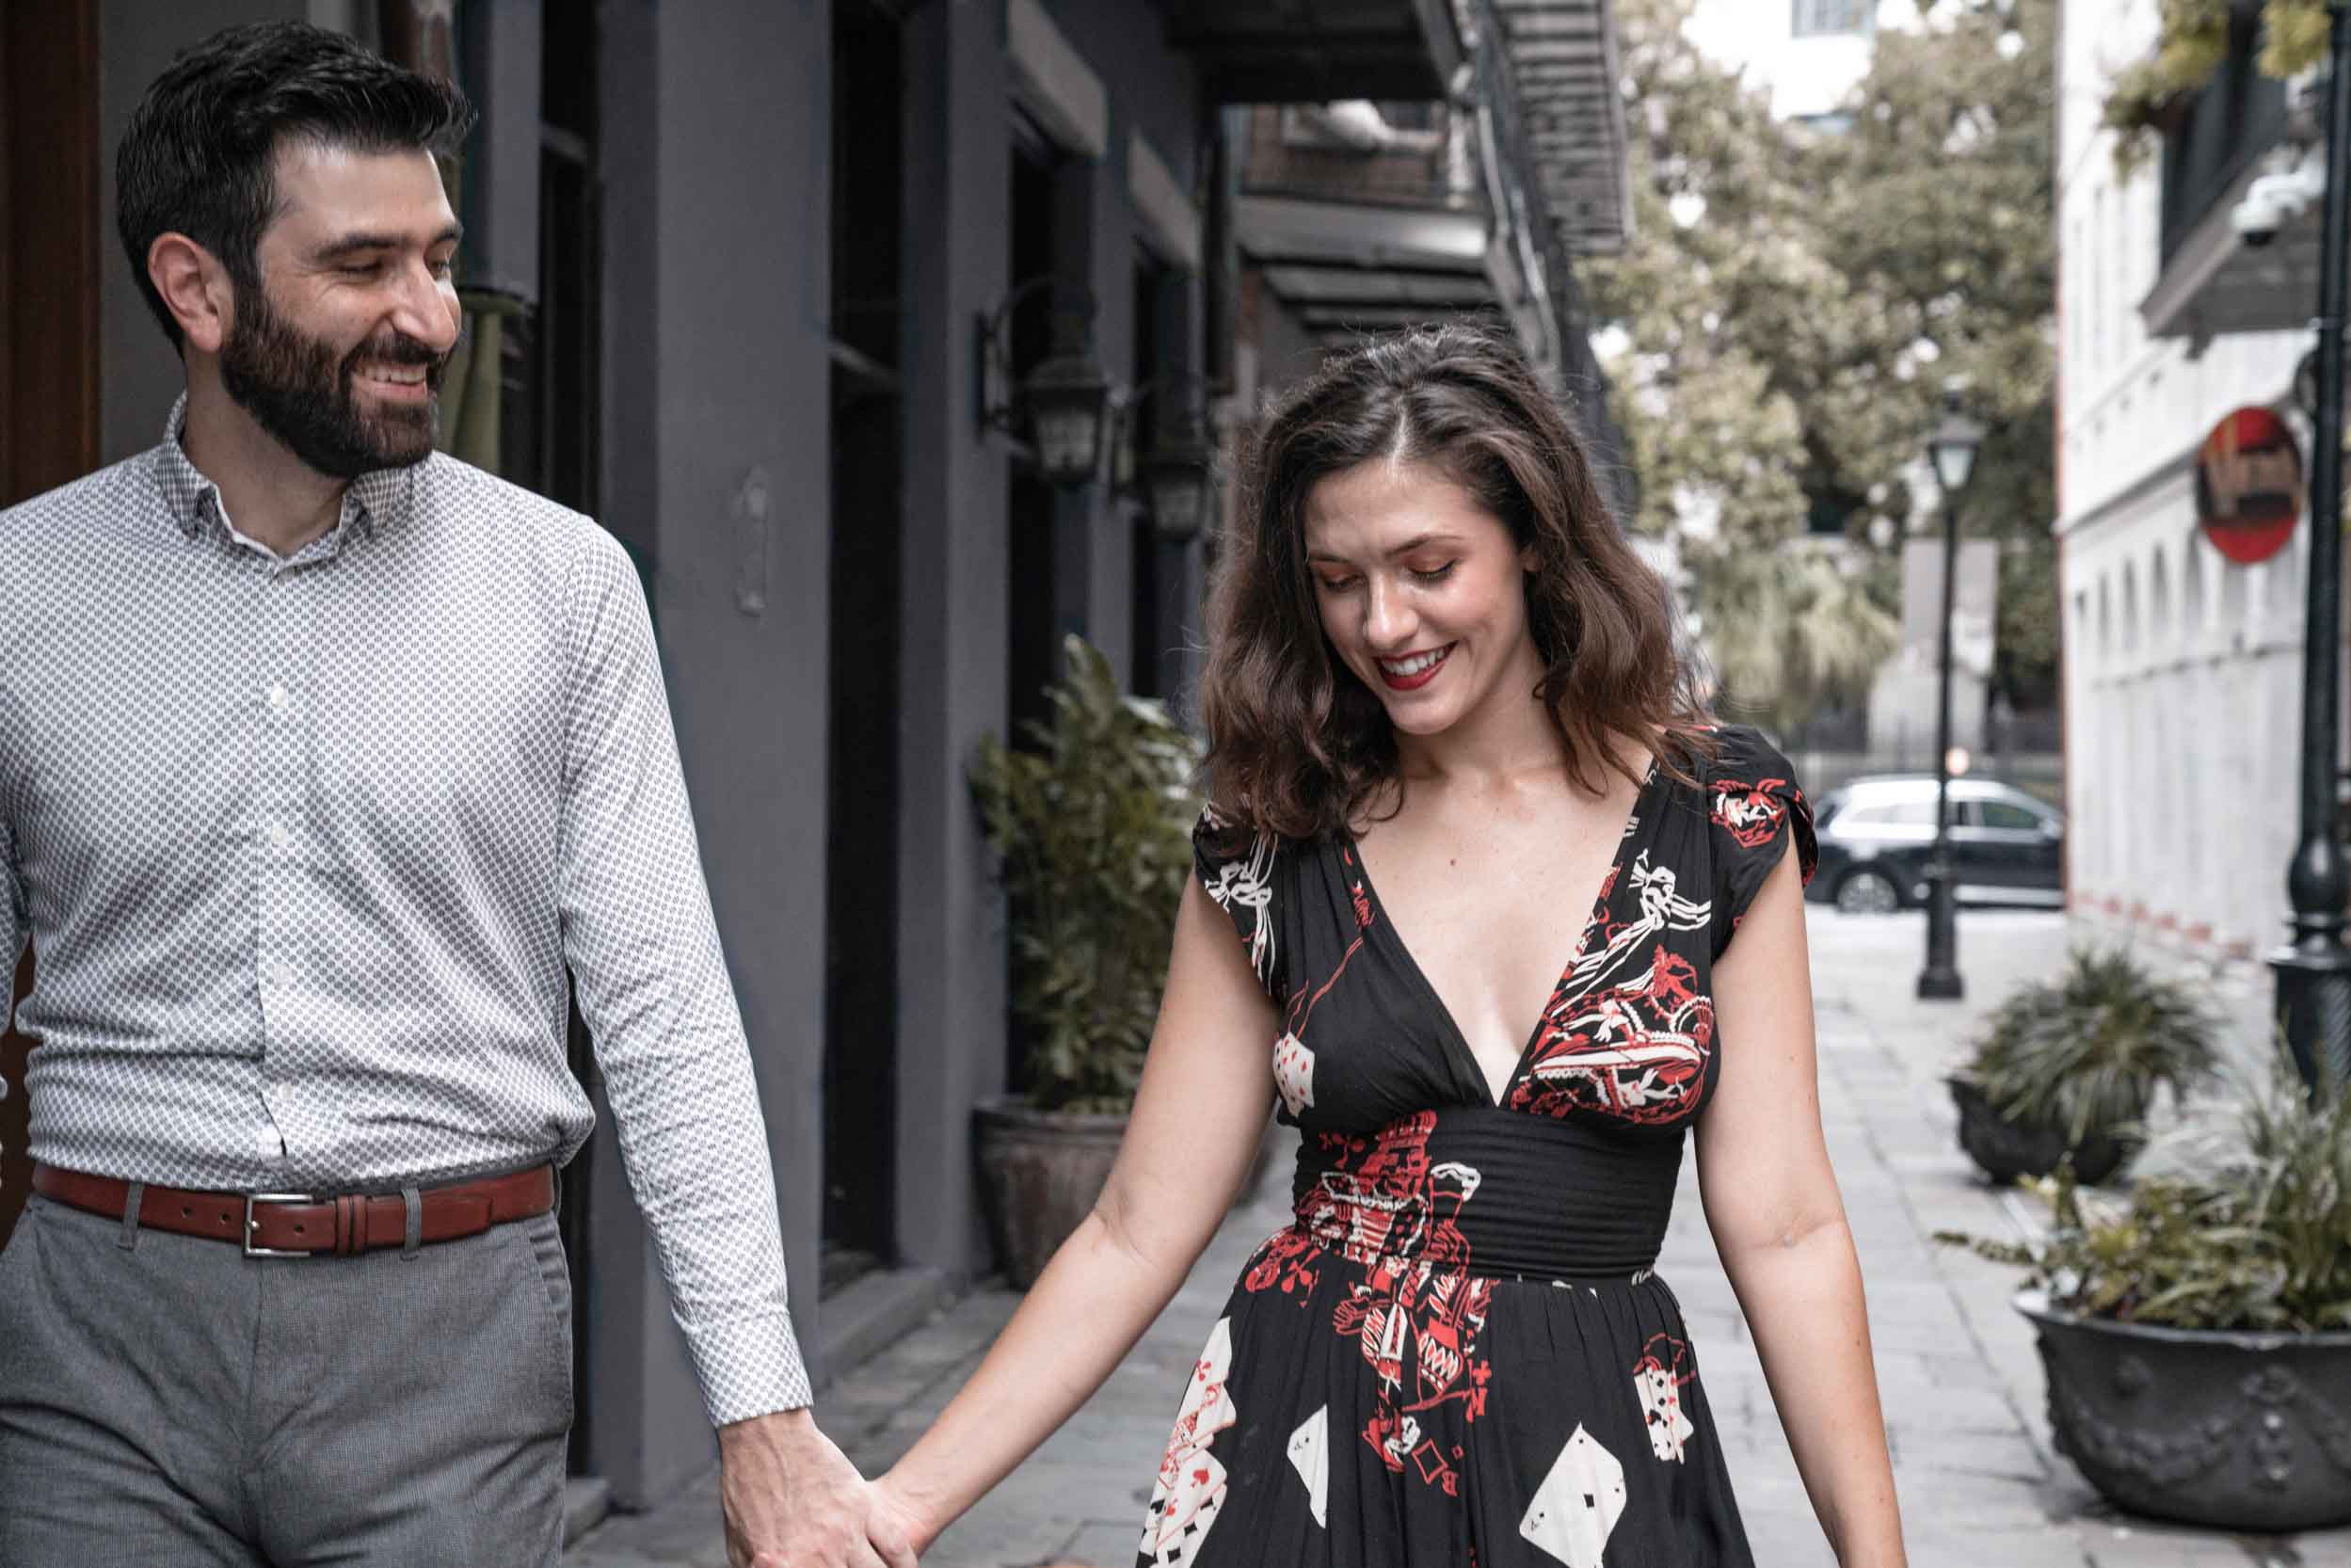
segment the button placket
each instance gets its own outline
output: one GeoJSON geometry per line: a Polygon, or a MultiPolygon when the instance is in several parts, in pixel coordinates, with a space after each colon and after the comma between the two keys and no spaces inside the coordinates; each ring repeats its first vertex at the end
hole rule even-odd
{"type": "Polygon", "coordinates": [[[258,649],[264,681],[261,695],[254,810],[260,831],[255,883],[262,1013],[261,1096],[268,1121],[258,1141],[264,1159],[283,1159],[286,1112],[280,1104],[285,1065],[281,1051],[290,1019],[296,1016],[299,947],[298,849],[303,821],[301,789],[307,708],[294,699],[304,675],[298,661],[305,610],[305,575],[282,560],[270,560],[261,599],[258,649]]]}

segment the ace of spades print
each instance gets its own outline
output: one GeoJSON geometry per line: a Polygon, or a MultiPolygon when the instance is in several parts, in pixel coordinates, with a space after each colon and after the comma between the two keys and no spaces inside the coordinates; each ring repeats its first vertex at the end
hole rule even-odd
{"type": "Polygon", "coordinates": [[[1526,1540],[1570,1568],[1603,1568],[1605,1547],[1626,1504],[1626,1485],[1623,1464],[1579,1424],[1536,1493],[1521,1523],[1520,1533],[1526,1540]]]}
{"type": "Polygon", "coordinates": [[[1328,1439],[1328,1406],[1320,1407],[1293,1432],[1287,1443],[1287,1458],[1309,1494],[1309,1506],[1318,1526],[1327,1526],[1327,1493],[1330,1458],[1328,1439]]]}
{"type": "Polygon", "coordinates": [[[1218,1320],[1197,1362],[1162,1461],[1147,1512],[1139,1555],[1164,1568],[1189,1568],[1223,1506],[1229,1486],[1225,1465],[1208,1448],[1216,1433],[1233,1426],[1239,1417],[1227,1388],[1232,1355],[1230,1319],[1218,1320]]]}

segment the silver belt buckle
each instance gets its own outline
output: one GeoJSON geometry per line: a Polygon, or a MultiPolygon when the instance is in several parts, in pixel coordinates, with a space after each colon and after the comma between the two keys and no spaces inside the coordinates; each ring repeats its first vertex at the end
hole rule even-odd
{"type": "Polygon", "coordinates": [[[253,1242],[258,1225],[253,1215],[256,1204],[302,1203],[307,1204],[324,1201],[317,1194],[283,1192],[248,1193],[245,1199],[245,1229],[242,1239],[244,1255],[248,1257],[270,1257],[305,1258],[314,1256],[316,1252],[311,1250],[296,1251],[260,1247],[253,1242]]]}

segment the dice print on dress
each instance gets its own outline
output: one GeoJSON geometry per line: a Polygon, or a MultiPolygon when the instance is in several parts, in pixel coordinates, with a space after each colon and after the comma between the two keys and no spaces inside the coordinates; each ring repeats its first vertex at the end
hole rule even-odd
{"type": "Polygon", "coordinates": [[[1626,1487],[1623,1464],[1579,1424],[1536,1493],[1520,1527],[1521,1536],[1570,1568],[1602,1568],[1605,1546],[1626,1505],[1626,1487]]]}

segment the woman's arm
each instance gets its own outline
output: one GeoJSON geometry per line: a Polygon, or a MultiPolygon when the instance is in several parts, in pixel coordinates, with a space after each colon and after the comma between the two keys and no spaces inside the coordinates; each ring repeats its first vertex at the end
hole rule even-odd
{"type": "Polygon", "coordinates": [[[1821,1131],[1811,993],[1799,877],[1794,856],[1784,856],[1757,894],[1714,972],[1718,1036],[1723,1050],[1719,1080],[1697,1130],[1699,1172],[1708,1224],[1751,1330],[1809,1496],[1841,1564],[1847,1568],[1900,1568],[1906,1560],[1872,1357],[1860,1268],[1821,1131]]]}
{"type": "Polygon", "coordinates": [[[1102,1383],[1175,1294],[1230,1207],[1260,1140],[1273,1097],[1270,1052],[1278,1020],[1229,924],[1195,880],[1180,906],[1164,998],[1133,1110],[1116,1162],[1096,1208],[1045,1270],[974,1375],[905,1456],[877,1484],[883,1506],[921,1549],[1061,1425],[1102,1383]]]}

